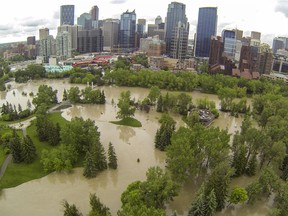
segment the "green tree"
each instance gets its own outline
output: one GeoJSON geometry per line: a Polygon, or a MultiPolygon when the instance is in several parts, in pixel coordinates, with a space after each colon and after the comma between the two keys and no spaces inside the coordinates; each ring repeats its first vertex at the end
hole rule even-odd
{"type": "Polygon", "coordinates": [[[212,216],[215,214],[216,206],[217,206],[216,199],[215,195],[214,190],[211,191],[207,194],[205,194],[205,190],[204,187],[201,187],[197,194],[195,199],[193,202],[188,214],[188,216],[212,216]]]}
{"type": "Polygon", "coordinates": [[[100,199],[95,195],[97,194],[90,194],[90,203],[91,209],[89,213],[89,216],[111,216],[111,214],[109,208],[104,205],[100,202],[100,199]]]}
{"type": "Polygon", "coordinates": [[[197,193],[196,197],[193,202],[191,207],[188,213],[188,216],[202,216],[206,215],[205,197],[204,187],[201,187],[199,191],[197,193]]]}
{"type": "Polygon", "coordinates": [[[226,162],[220,164],[214,168],[210,176],[209,176],[205,190],[208,191],[214,190],[217,204],[216,211],[221,211],[225,206],[225,202],[228,195],[229,183],[230,185],[232,175],[234,174],[234,170],[229,166],[230,165],[226,162]]]}
{"type": "Polygon", "coordinates": [[[68,92],[68,97],[67,97],[70,102],[73,103],[80,103],[81,101],[81,93],[79,87],[75,86],[77,87],[71,87],[69,91],[68,92]]]}
{"type": "Polygon", "coordinates": [[[175,127],[176,123],[173,119],[172,117],[165,113],[164,115],[163,113],[159,122],[161,123],[160,129],[157,130],[155,137],[155,147],[162,151],[164,151],[168,145],[169,146],[171,143],[171,139],[172,135],[175,130],[175,127]]]}
{"type": "Polygon", "coordinates": [[[152,86],[150,89],[148,96],[147,96],[150,101],[151,104],[155,104],[156,100],[157,100],[161,93],[161,90],[156,86],[152,86]]]}
{"type": "Polygon", "coordinates": [[[192,100],[191,96],[185,93],[180,93],[177,97],[176,108],[177,112],[181,115],[187,116],[187,113],[190,108],[190,107],[192,104],[192,100]]]}
{"type": "Polygon", "coordinates": [[[62,101],[66,101],[68,99],[68,95],[66,89],[64,89],[63,94],[63,96],[62,101]]]}
{"type": "Polygon", "coordinates": [[[63,209],[64,213],[63,216],[82,216],[82,214],[73,203],[71,206],[65,199],[63,202],[64,211],[63,209]]]}
{"type": "Polygon", "coordinates": [[[144,202],[148,205],[146,206],[151,206],[157,208],[163,208],[165,203],[166,203],[173,200],[173,197],[177,195],[178,186],[176,184],[171,178],[168,174],[168,173],[163,171],[160,167],[150,167],[146,173],[146,177],[147,177],[146,181],[141,184],[141,189],[144,196],[144,202]]]}
{"type": "Polygon", "coordinates": [[[22,154],[22,149],[21,140],[19,136],[16,132],[16,130],[13,130],[13,136],[10,140],[9,143],[10,149],[12,156],[14,164],[15,163],[19,163],[23,161],[22,154]]]}
{"type": "Polygon", "coordinates": [[[234,187],[229,197],[229,205],[232,204],[237,204],[239,203],[243,204],[248,198],[248,196],[247,192],[244,188],[240,187],[234,187]]]}
{"type": "Polygon", "coordinates": [[[178,187],[168,174],[164,172],[161,168],[157,167],[152,167],[146,172],[147,180],[143,182],[137,181],[130,184],[121,196],[122,205],[121,209],[118,213],[119,216],[130,215],[141,215],[164,216],[165,214],[163,207],[166,202],[171,201],[173,197],[177,195],[178,187]]]}
{"type": "Polygon", "coordinates": [[[98,171],[102,171],[106,169],[107,169],[107,160],[104,147],[103,146],[100,142],[97,142],[91,147],[91,151],[93,155],[94,158],[95,156],[95,161],[96,167],[98,171]]]}
{"type": "Polygon", "coordinates": [[[121,92],[120,98],[118,99],[118,103],[117,105],[119,109],[119,111],[117,113],[117,118],[124,119],[128,117],[134,116],[134,115],[136,108],[131,105],[130,91],[124,91],[126,92],[121,92]]]}
{"type": "Polygon", "coordinates": [[[156,107],[156,111],[159,112],[163,112],[163,98],[161,94],[158,98],[156,107]]]}
{"type": "Polygon", "coordinates": [[[256,201],[256,200],[261,198],[262,190],[262,188],[261,183],[260,185],[258,181],[256,182],[254,182],[248,185],[246,188],[248,198],[247,203],[252,204],[256,201]]]}
{"type": "Polygon", "coordinates": [[[36,108],[40,106],[42,104],[46,104],[44,105],[49,106],[58,102],[57,95],[57,90],[53,90],[51,86],[44,85],[40,85],[38,89],[38,91],[36,95],[33,99],[32,102],[36,108]]]}
{"type": "Polygon", "coordinates": [[[92,154],[88,151],[86,153],[84,164],[84,170],[83,175],[87,178],[89,178],[96,177],[96,176],[98,172],[98,170],[96,166],[95,159],[94,155],[92,154]]]}
{"type": "Polygon", "coordinates": [[[117,163],[117,158],[114,147],[113,146],[111,142],[109,142],[108,153],[108,164],[109,168],[116,169],[117,169],[118,164],[117,163]]]}
{"type": "Polygon", "coordinates": [[[71,146],[62,144],[58,147],[60,148],[55,148],[50,151],[49,151],[45,149],[42,151],[41,159],[40,161],[43,166],[45,172],[47,172],[58,171],[56,172],[66,171],[70,172],[77,161],[78,155],[77,151],[71,146]]]}
{"type": "Polygon", "coordinates": [[[22,147],[22,157],[24,162],[27,163],[32,163],[35,159],[37,155],[36,150],[36,148],[32,140],[29,135],[27,135],[23,138],[22,147]]]}
{"type": "Polygon", "coordinates": [[[81,117],[76,117],[71,119],[71,121],[66,124],[65,124],[63,128],[61,128],[60,135],[62,143],[73,146],[74,148],[79,154],[84,156],[89,149],[96,143],[100,143],[100,132],[98,132],[98,128],[99,127],[95,126],[95,122],[90,119],[85,120],[81,117]]]}

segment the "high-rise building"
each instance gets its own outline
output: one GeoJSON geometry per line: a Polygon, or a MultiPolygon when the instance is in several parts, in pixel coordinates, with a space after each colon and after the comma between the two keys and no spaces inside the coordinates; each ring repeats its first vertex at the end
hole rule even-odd
{"type": "Polygon", "coordinates": [[[104,50],[106,50],[113,51],[116,47],[117,49],[118,42],[119,26],[120,20],[116,19],[105,19],[103,23],[103,29],[102,27],[103,32],[104,42],[104,50]]]}
{"type": "Polygon", "coordinates": [[[138,19],[137,28],[137,33],[139,33],[142,37],[146,31],[146,19],[138,19]]]}
{"type": "Polygon", "coordinates": [[[259,32],[251,31],[251,39],[261,40],[261,33],[259,32]]]}
{"type": "Polygon", "coordinates": [[[158,25],[162,23],[162,19],[161,16],[157,16],[155,19],[155,24],[158,25]]]}
{"type": "Polygon", "coordinates": [[[42,39],[39,41],[40,45],[40,51],[39,55],[44,57],[44,62],[48,62],[49,57],[53,55],[56,55],[56,42],[53,36],[51,35],[49,35],[45,38],[47,39],[42,39]]]}
{"type": "Polygon", "coordinates": [[[240,42],[243,37],[243,31],[238,29],[233,29],[233,31],[234,31],[236,36],[236,40],[240,40],[240,42]]]}
{"type": "Polygon", "coordinates": [[[83,29],[88,30],[92,29],[92,21],[91,14],[89,13],[84,13],[80,15],[77,19],[77,25],[79,25],[83,27],[83,29]]]}
{"type": "Polygon", "coordinates": [[[27,38],[27,43],[28,47],[30,45],[35,45],[36,44],[36,40],[35,36],[30,36],[28,37],[27,38]]]}
{"type": "Polygon", "coordinates": [[[260,48],[260,52],[258,56],[257,65],[257,71],[261,74],[259,75],[266,74],[270,74],[272,69],[273,61],[273,57],[272,50],[269,48],[264,46],[260,48]]]}
{"type": "Polygon", "coordinates": [[[122,13],[120,23],[119,42],[119,48],[120,48],[122,52],[131,52],[135,50],[135,42],[136,22],[136,15],[135,10],[131,12],[125,11],[127,12],[122,13]]]}
{"type": "Polygon", "coordinates": [[[47,28],[41,28],[43,29],[39,29],[39,40],[46,39],[47,39],[47,38],[49,34],[49,29],[47,28]]]}
{"type": "Polygon", "coordinates": [[[165,33],[166,51],[167,55],[171,56],[171,47],[172,37],[174,33],[176,27],[178,27],[179,22],[182,24],[186,25],[187,23],[187,19],[186,14],[185,12],[186,8],[185,4],[177,2],[173,2],[168,5],[168,7],[167,14],[165,23],[166,25],[165,33]]]}
{"type": "Polygon", "coordinates": [[[79,25],[61,25],[63,26],[58,26],[57,31],[57,33],[62,32],[68,32],[71,36],[72,50],[77,50],[78,44],[77,46],[78,31],[83,30],[83,27],[79,25]]]}
{"type": "Polygon", "coordinates": [[[217,7],[201,7],[203,8],[199,8],[198,19],[197,29],[196,34],[196,39],[195,56],[198,57],[209,57],[210,44],[211,40],[211,36],[216,36],[217,26],[217,7]]]}
{"type": "Polygon", "coordinates": [[[60,8],[60,25],[74,25],[74,14],[75,6],[73,5],[61,5],[60,8]]]}
{"type": "Polygon", "coordinates": [[[70,58],[72,55],[72,39],[71,34],[66,31],[62,31],[64,32],[58,32],[57,36],[56,37],[56,55],[62,59],[70,58]]]}
{"type": "Polygon", "coordinates": [[[222,63],[223,45],[223,41],[222,37],[218,36],[212,36],[211,39],[210,51],[209,56],[209,67],[211,67],[216,64],[220,64],[222,63]]]}
{"type": "Polygon", "coordinates": [[[236,42],[236,36],[235,31],[231,30],[223,30],[222,33],[223,42],[224,46],[224,51],[223,55],[229,59],[234,60],[235,56],[236,42]]]}
{"type": "Polygon", "coordinates": [[[179,22],[177,27],[175,27],[173,33],[171,41],[171,57],[175,59],[183,60],[186,58],[188,45],[189,28],[189,24],[187,22],[186,24],[184,23],[179,22]]]}
{"type": "Polygon", "coordinates": [[[90,11],[92,21],[93,20],[94,21],[98,21],[99,19],[99,10],[98,6],[93,6],[90,11]]]}
{"type": "Polygon", "coordinates": [[[90,30],[83,30],[78,32],[78,52],[82,53],[101,52],[103,51],[103,37],[102,30],[100,29],[94,29],[90,30]]]}
{"type": "Polygon", "coordinates": [[[285,47],[285,40],[283,40],[283,37],[275,37],[273,40],[272,50],[273,54],[276,54],[277,50],[284,49],[285,47]]]}

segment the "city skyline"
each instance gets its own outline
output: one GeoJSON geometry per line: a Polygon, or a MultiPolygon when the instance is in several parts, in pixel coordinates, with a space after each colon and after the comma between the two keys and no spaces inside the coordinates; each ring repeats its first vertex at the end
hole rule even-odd
{"type": "MultiPolygon", "coordinates": [[[[164,21],[166,17],[168,5],[173,1],[164,0],[158,1],[147,0],[142,4],[134,0],[100,0],[93,2],[86,0],[81,1],[81,5],[78,0],[65,1],[67,0],[60,0],[54,3],[48,2],[41,2],[41,4],[34,0],[28,0],[21,2],[14,0],[9,0],[3,7],[3,11],[0,15],[0,43],[14,42],[19,41],[26,41],[28,36],[35,36],[38,41],[38,29],[49,27],[51,35],[56,36],[57,28],[60,24],[60,5],[72,4],[75,5],[75,24],[77,19],[82,13],[89,12],[93,6],[97,5],[99,9],[99,19],[113,18],[120,19],[121,14],[127,10],[132,11],[135,9],[137,19],[143,18],[147,20],[147,24],[154,23],[156,17],[160,15],[164,21]]],[[[186,5],[186,13],[190,27],[190,31],[189,38],[193,38],[196,30],[199,7],[218,7],[218,16],[217,35],[221,35],[223,29],[230,29],[237,28],[244,31],[244,36],[249,36],[251,31],[258,31],[262,33],[261,41],[272,45],[273,38],[279,36],[288,36],[288,31],[283,27],[288,21],[288,1],[280,0],[270,0],[264,3],[260,0],[254,0],[250,1],[246,0],[234,0],[233,2],[226,0],[184,0],[176,1],[186,5]]]]}

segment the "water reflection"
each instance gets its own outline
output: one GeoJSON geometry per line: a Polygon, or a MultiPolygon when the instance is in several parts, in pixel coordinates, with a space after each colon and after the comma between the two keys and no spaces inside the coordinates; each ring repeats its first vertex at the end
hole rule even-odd
{"type": "Polygon", "coordinates": [[[136,133],[135,132],[133,128],[125,126],[117,126],[117,130],[121,131],[119,133],[119,139],[120,139],[126,143],[130,145],[132,144],[129,142],[130,138],[134,137],[136,133]]]}

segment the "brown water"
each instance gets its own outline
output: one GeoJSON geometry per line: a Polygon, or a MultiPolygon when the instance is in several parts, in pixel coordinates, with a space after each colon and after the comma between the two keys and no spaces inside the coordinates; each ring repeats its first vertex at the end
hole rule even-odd
{"type": "MultiPolygon", "coordinates": [[[[108,122],[115,120],[117,108],[111,104],[112,97],[116,104],[121,91],[130,90],[132,98],[136,100],[145,98],[150,90],[141,88],[109,87],[101,87],[105,92],[107,104],[103,105],[76,105],[63,111],[62,116],[69,120],[73,117],[77,116],[81,116],[85,119],[89,118],[94,120],[101,133],[101,141],[106,149],[110,141],[113,143],[117,156],[119,165],[117,170],[108,170],[101,173],[95,178],[91,179],[84,178],[82,174],[82,168],[74,169],[73,174],[57,173],[50,174],[45,177],[25,183],[16,187],[3,190],[0,199],[0,215],[16,216],[21,215],[38,216],[63,215],[61,202],[65,199],[70,203],[74,203],[86,215],[89,211],[89,193],[96,193],[103,203],[109,207],[113,215],[116,215],[117,210],[121,208],[120,195],[126,189],[127,185],[136,180],[145,180],[145,174],[148,168],[152,166],[156,166],[165,167],[165,153],[159,151],[154,148],[154,138],[156,131],[159,126],[158,121],[161,115],[153,110],[148,114],[136,110],[135,117],[144,125],[140,128],[134,128],[114,125],[108,122]],[[140,162],[136,163],[139,157],[140,162]]],[[[22,97],[22,91],[36,93],[39,85],[44,84],[51,85],[54,89],[58,89],[58,95],[59,101],[61,101],[64,88],[69,89],[72,85],[64,81],[55,80],[47,80],[38,82],[31,82],[27,84],[20,84],[12,83],[12,89],[8,92],[0,93],[0,105],[9,97],[9,102],[18,104],[19,102],[25,108],[28,99],[32,102],[32,98],[28,96],[22,97]],[[13,94],[14,89],[15,97],[13,94]]],[[[202,179],[198,179],[185,184],[178,197],[166,207],[168,216],[175,211],[180,215],[186,215],[197,190],[202,179]]],[[[230,208],[225,211],[216,215],[264,215],[270,209],[260,201],[258,205],[230,208]]],[[[221,117],[212,124],[228,130],[231,134],[240,129],[242,119],[232,117],[225,113],[221,113],[221,117]]],[[[194,100],[202,97],[206,97],[214,101],[219,108],[219,101],[217,96],[193,92],[191,95],[194,100]]],[[[233,184],[246,184],[252,179],[238,178],[233,184]]],[[[178,127],[184,125],[179,116],[174,116],[178,127]]],[[[86,86],[78,86],[83,89],[86,86]]]]}

